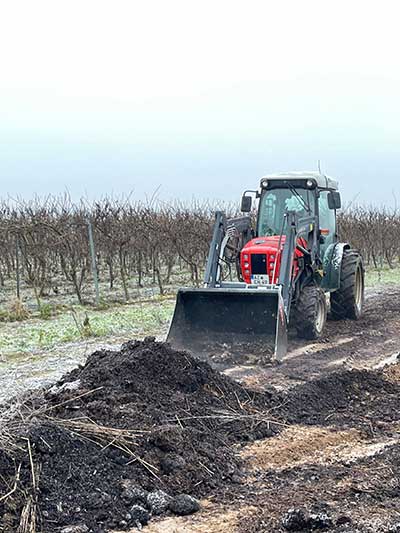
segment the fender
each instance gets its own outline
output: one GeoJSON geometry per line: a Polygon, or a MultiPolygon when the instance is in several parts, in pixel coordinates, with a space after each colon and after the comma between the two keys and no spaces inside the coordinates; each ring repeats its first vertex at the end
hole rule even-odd
{"type": "Polygon", "coordinates": [[[340,279],[342,260],[345,249],[350,249],[350,244],[338,242],[330,245],[325,252],[323,260],[323,271],[324,275],[322,280],[321,287],[327,291],[331,292],[337,290],[340,286],[340,279]]]}

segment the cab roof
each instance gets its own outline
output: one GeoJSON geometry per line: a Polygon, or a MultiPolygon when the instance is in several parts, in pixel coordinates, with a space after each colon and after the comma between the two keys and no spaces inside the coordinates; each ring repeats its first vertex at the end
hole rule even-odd
{"type": "Polygon", "coordinates": [[[327,189],[338,190],[338,181],[324,174],[314,171],[288,171],[290,172],[285,172],[262,176],[261,180],[288,180],[309,179],[313,179],[317,182],[317,187],[323,189],[327,189]]]}

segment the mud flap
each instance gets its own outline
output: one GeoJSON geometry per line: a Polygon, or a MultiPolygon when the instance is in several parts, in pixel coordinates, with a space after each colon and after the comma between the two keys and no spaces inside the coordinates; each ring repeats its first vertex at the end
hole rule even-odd
{"type": "Polygon", "coordinates": [[[224,288],[196,289],[179,289],[177,296],[175,310],[168,334],[167,341],[177,348],[187,350],[198,356],[214,356],[220,353],[242,354],[266,360],[281,360],[287,350],[287,324],[280,287],[267,288],[228,289],[224,288]]]}

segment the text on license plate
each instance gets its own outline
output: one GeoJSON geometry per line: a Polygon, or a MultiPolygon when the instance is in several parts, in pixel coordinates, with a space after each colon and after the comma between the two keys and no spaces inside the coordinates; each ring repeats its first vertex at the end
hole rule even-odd
{"type": "Polygon", "coordinates": [[[269,276],[265,274],[259,274],[257,275],[255,274],[251,276],[251,283],[257,285],[268,285],[269,283],[269,276]]]}

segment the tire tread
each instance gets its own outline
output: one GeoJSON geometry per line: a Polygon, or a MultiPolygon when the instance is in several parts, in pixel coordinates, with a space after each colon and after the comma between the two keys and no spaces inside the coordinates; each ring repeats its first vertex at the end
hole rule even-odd
{"type": "Polygon", "coordinates": [[[324,302],[324,311],[325,315],[323,328],[326,321],[326,304],[325,295],[322,289],[315,285],[309,285],[303,288],[296,306],[295,313],[295,324],[298,337],[313,340],[320,337],[321,333],[317,331],[316,326],[319,299],[324,302]]]}
{"type": "Polygon", "coordinates": [[[333,318],[338,319],[350,318],[351,319],[358,319],[360,315],[359,311],[357,309],[355,298],[355,284],[357,271],[360,267],[362,270],[362,281],[364,285],[364,273],[361,256],[357,250],[351,249],[346,249],[344,253],[342,260],[340,283],[339,289],[331,293],[330,299],[331,303],[331,314],[333,318]]]}

